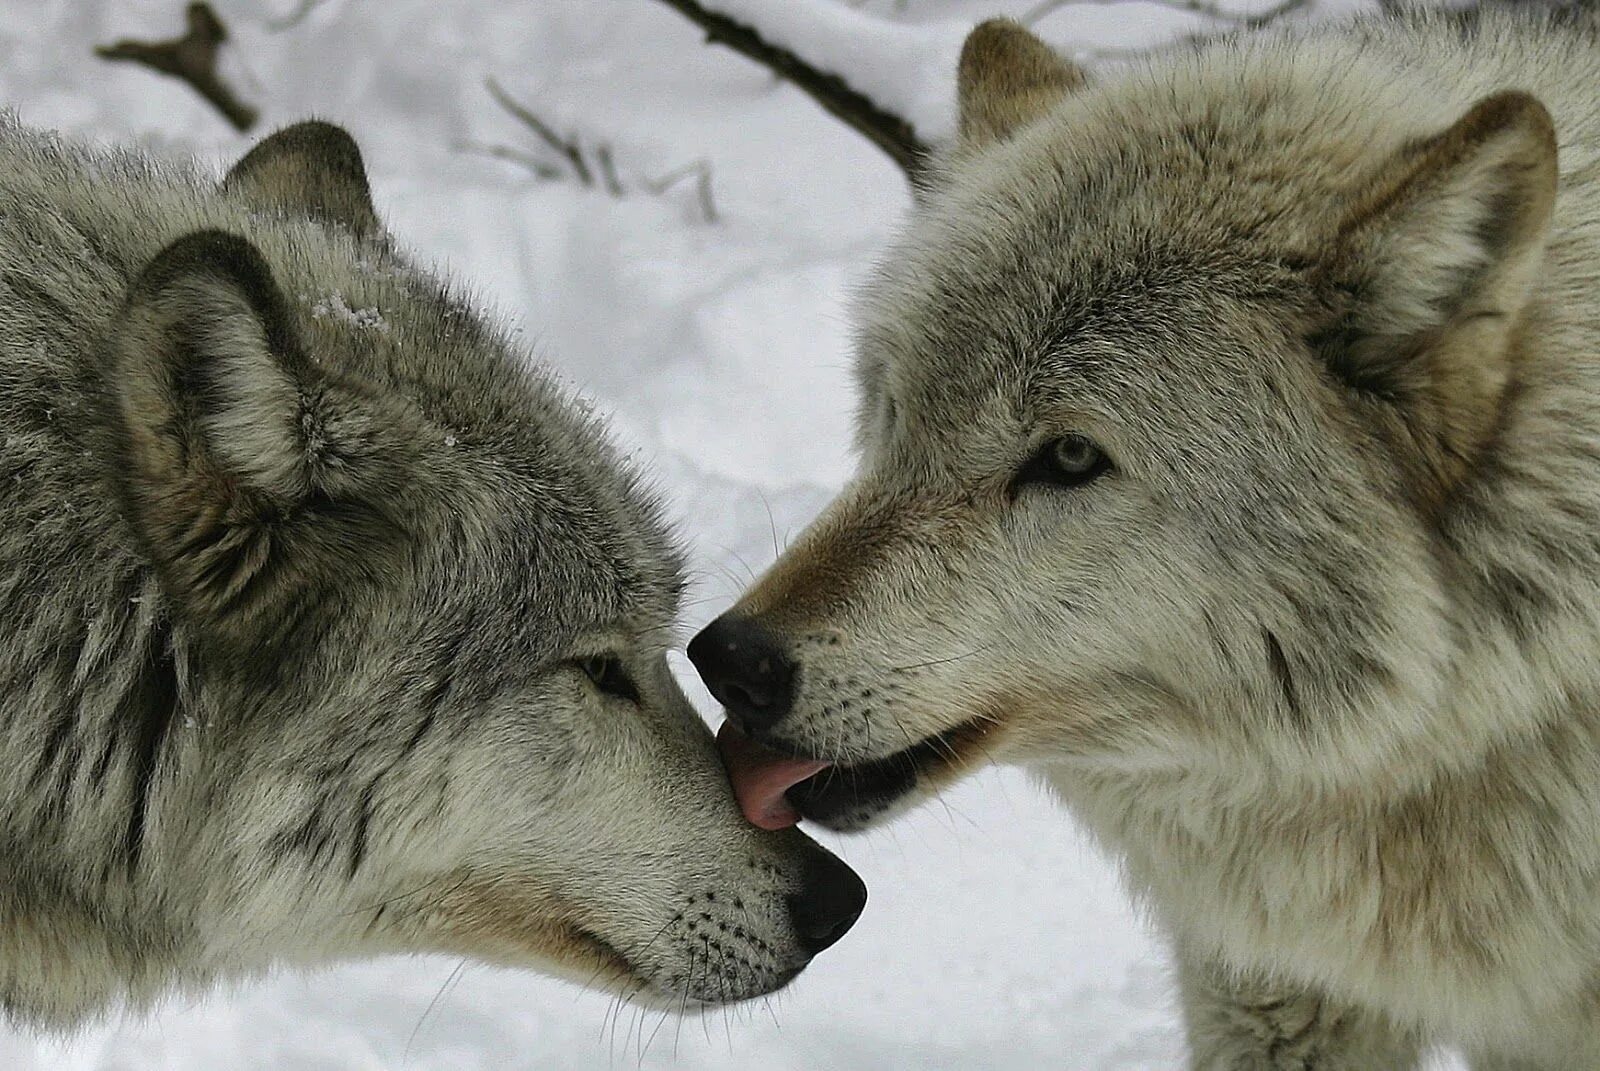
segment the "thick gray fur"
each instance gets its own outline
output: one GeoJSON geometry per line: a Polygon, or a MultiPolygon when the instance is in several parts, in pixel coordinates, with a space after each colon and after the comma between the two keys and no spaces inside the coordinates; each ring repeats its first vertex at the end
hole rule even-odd
{"type": "Polygon", "coordinates": [[[679,1010],[746,997],[780,986],[806,962],[786,906],[819,851],[798,834],[760,835],[739,818],[708,735],[666,668],[684,560],[654,500],[586,407],[454,285],[399,257],[377,224],[359,155],[345,133],[322,123],[290,128],[259,146],[225,179],[133,152],[73,146],[5,119],[0,125],[0,809],[0,1010],[22,1024],[67,1027],[112,1007],[272,966],[398,951],[441,951],[548,969],[679,1010]]]}

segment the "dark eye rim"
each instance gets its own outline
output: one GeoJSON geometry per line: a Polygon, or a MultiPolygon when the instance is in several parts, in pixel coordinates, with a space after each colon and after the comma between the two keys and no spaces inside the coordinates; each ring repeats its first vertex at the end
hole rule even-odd
{"type": "Polygon", "coordinates": [[[611,654],[596,654],[575,660],[578,667],[598,690],[605,694],[638,704],[641,697],[637,686],[618,657],[611,654]]]}
{"type": "Polygon", "coordinates": [[[1064,489],[1080,488],[1098,480],[1112,471],[1114,466],[1106,452],[1092,439],[1077,432],[1048,439],[1018,471],[1013,481],[1013,492],[1029,485],[1041,484],[1064,489]],[[1066,471],[1055,463],[1058,445],[1067,441],[1076,441],[1086,444],[1093,449],[1096,459],[1092,466],[1081,471],[1066,471]]]}

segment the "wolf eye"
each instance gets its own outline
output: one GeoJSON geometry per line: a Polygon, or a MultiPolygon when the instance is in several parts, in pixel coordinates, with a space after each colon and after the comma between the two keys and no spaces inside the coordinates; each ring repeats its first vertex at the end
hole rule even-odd
{"type": "Polygon", "coordinates": [[[1018,486],[1033,483],[1045,483],[1064,488],[1078,487],[1090,483],[1111,469],[1110,460],[1096,443],[1082,435],[1070,434],[1050,441],[1022,467],[1016,482],[1018,486]]]}
{"type": "Polygon", "coordinates": [[[611,655],[595,655],[579,660],[578,665],[598,690],[606,694],[632,702],[638,703],[640,695],[636,686],[618,658],[611,655]]]}

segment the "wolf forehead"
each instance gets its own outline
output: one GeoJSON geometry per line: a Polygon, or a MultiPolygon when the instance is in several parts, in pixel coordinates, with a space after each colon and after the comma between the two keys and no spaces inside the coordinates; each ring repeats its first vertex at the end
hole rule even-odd
{"type": "Polygon", "coordinates": [[[1339,246],[1339,227],[1391,154],[1449,125],[1456,115],[1451,102],[1392,101],[1392,78],[1335,78],[1333,73],[1368,62],[1343,41],[1317,55],[1272,40],[1219,47],[1068,94],[1045,116],[1010,140],[950,163],[897,250],[883,263],[862,300],[859,374],[869,408],[888,392],[926,417],[952,407],[969,423],[974,401],[1026,413],[1042,391],[1089,385],[1130,388],[1102,356],[1159,351],[1173,363],[1186,352],[1210,365],[1225,346],[1174,349],[1172,342],[1210,340],[1246,325],[1239,313],[1259,308],[1280,325],[1298,321],[1311,332],[1349,282],[1339,246]]]}
{"type": "Polygon", "coordinates": [[[401,400],[426,422],[437,442],[413,456],[426,471],[416,485],[443,488],[449,497],[439,528],[416,535],[449,548],[439,582],[443,596],[490,603],[510,621],[520,610],[531,637],[548,647],[575,633],[632,628],[659,629],[674,618],[685,583],[685,555],[657,496],[614,443],[604,420],[503,326],[443,280],[383,248],[358,246],[353,260],[339,240],[323,248],[323,234],[291,234],[286,244],[272,231],[254,234],[288,293],[309,361],[381,397],[401,400]]]}

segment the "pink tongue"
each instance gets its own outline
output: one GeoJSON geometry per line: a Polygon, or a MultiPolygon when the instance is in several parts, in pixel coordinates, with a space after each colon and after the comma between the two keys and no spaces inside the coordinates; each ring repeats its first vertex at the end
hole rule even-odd
{"type": "Polygon", "coordinates": [[[747,820],[762,829],[777,830],[796,824],[800,816],[784,797],[787,790],[831,765],[826,761],[796,759],[781,755],[752,740],[729,721],[725,721],[717,733],[718,745],[737,799],[747,820]]]}

